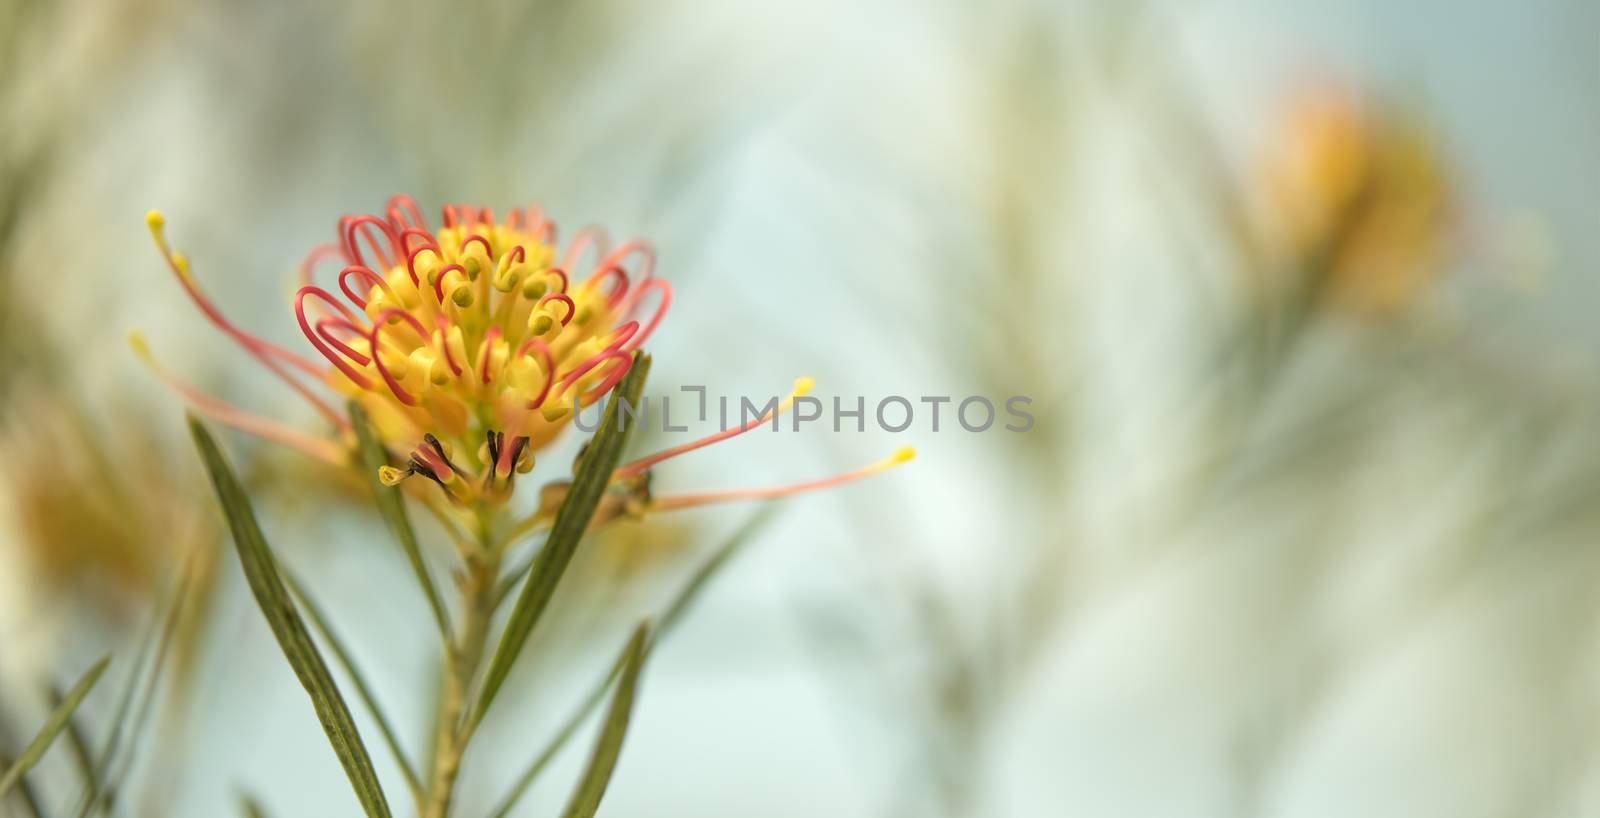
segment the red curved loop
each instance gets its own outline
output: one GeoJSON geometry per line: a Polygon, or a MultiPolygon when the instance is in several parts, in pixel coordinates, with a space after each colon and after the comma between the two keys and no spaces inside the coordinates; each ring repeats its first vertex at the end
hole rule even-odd
{"type": "Polygon", "coordinates": [[[655,312],[639,333],[635,335],[624,349],[630,351],[638,348],[651,336],[664,317],[671,303],[672,291],[670,283],[664,279],[651,278],[636,289],[627,306],[623,311],[623,315],[630,315],[642,300],[644,295],[653,289],[660,291],[660,298],[655,312]]]}
{"type": "Polygon", "coordinates": [[[410,252],[407,257],[406,266],[407,271],[414,285],[420,287],[421,285],[421,279],[416,271],[415,262],[421,253],[426,251],[430,252],[434,252],[436,256],[442,258],[437,245],[420,247],[410,252]]]}
{"type": "Polygon", "coordinates": [[[363,310],[367,308],[369,301],[352,290],[349,283],[349,276],[356,275],[363,277],[368,283],[368,293],[372,286],[377,286],[392,300],[398,301],[398,297],[383,278],[367,267],[351,265],[344,268],[337,279],[340,289],[349,300],[363,310]]]}
{"type": "Polygon", "coordinates": [[[492,262],[494,259],[493,251],[489,241],[486,237],[478,233],[474,233],[462,240],[457,251],[459,255],[465,255],[467,245],[475,241],[481,244],[487,257],[492,262]]]}
{"type": "Polygon", "coordinates": [[[436,326],[438,330],[437,339],[437,349],[455,376],[459,376],[463,369],[455,360],[449,346],[449,332],[451,325],[448,317],[442,313],[436,316],[436,326]]]}
{"type": "Polygon", "coordinates": [[[656,253],[653,245],[641,239],[631,239],[618,246],[600,262],[600,266],[626,266],[622,263],[631,255],[638,254],[642,260],[639,271],[631,277],[641,284],[652,278],[656,267],[656,253]]]}
{"type": "Polygon", "coordinates": [[[618,350],[607,350],[590,358],[569,372],[560,379],[559,386],[563,391],[594,369],[608,361],[618,362],[601,382],[580,397],[580,403],[590,403],[602,396],[617,384],[632,365],[633,355],[618,350]]]}
{"type": "Polygon", "coordinates": [[[315,325],[318,335],[342,354],[359,366],[366,366],[370,361],[368,356],[358,351],[339,339],[333,336],[331,329],[338,328],[353,332],[356,336],[365,338],[366,332],[362,327],[343,318],[334,316],[330,316],[318,320],[315,325]]]}
{"type": "Polygon", "coordinates": [[[557,242],[557,231],[555,223],[545,217],[543,209],[537,205],[531,205],[528,212],[527,222],[529,231],[538,236],[543,244],[553,247],[557,242]]]}
{"type": "Polygon", "coordinates": [[[489,328],[481,345],[480,362],[478,368],[481,382],[485,384],[490,382],[489,369],[491,361],[494,342],[498,340],[502,334],[499,325],[494,325],[489,328]]]}
{"type": "Polygon", "coordinates": [[[465,269],[461,264],[453,263],[439,270],[435,278],[434,287],[434,291],[437,299],[442,306],[445,298],[443,288],[447,276],[451,271],[459,272],[462,278],[471,281],[465,269]]]}
{"type": "Polygon", "coordinates": [[[314,284],[315,267],[324,260],[342,254],[343,249],[340,244],[330,242],[317,245],[310,251],[302,262],[300,272],[302,286],[314,284]]]}
{"type": "Polygon", "coordinates": [[[547,345],[540,338],[528,338],[519,346],[513,356],[507,361],[519,359],[532,348],[536,348],[539,352],[543,363],[546,376],[544,384],[537,398],[530,401],[526,407],[530,410],[539,409],[548,397],[555,380],[555,362],[552,354],[547,345]]]}
{"type": "Polygon", "coordinates": [[[569,290],[570,284],[567,274],[562,268],[556,267],[552,267],[543,271],[544,274],[558,276],[561,281],[561,286],[558,292],[565,293],[569,290]]]}
{"type": "Polygon", "coordinates": [[[297,291],[295,299],[295,313],[303,333],[319,353],[357,385],[364,389],[371,389],[371,382],[341,357],[335,355],[313,328],[306,317],[304,300],[308,296],[315,296],[340,311],[348,312],[348,308],[338,301],[330,294],[318,287],[307,285],[297,291]]]}
{"type": "Polygon", "coordinates": [[[385,269],[392,267],[396,262],[390,259],[398,259],[401,250],[398,236],[388,223],[372,215],[346,216],[340,219],[340,230],[342,245],[349,263],[353,265],[368,266],[361,253],[357,240],[357,231],[365,239],[369,247],[378,258],[379,266],[385,269]],[[383,247],[372,234],[370,229],[362,228],[376,228],[388,242],[390,254],[386,254],[383,247]]]}
{"type": "Polygon", "coordinates": [[[607,310],[614,309],[626,297],[630,283],[628,275],[620,265],[608,264],[585,281],[583,286],[587,288],[599,286],[600,282],[610,279],[616,280],[618,284],[606,295],[607,310]]]}
{"type": "Polygon", "coordinates": [[[383,311],[376,319],[368,335],[369,345],[372,355],[373,364],[396,399],[407,406],[414,406],[418,404],[417,398],[402,388],[386,367],[379,353],[379,335],[393,317],[400,317],[406,320],[421,338],[427,339],[427,332],[421,322],[403,309],[390,308],[383,311]]]}
{"type": "Polygon", "coordinates": [[[427,244],[437,251],[439,247],[436,237],[426,229],[414,227],[409,227],[400,232],[399,236],[402,252],[408,256],[412,251],[410,243],[410,238],[419,236],[426,240],[427,244]]]}
{"type": "Polygon", "coordinates": [[[386,212],[394,229],[400,231],[412,228],[426,229],[426,220],[413,198],[406,194],[396,194],[389,199],[386,205],[386,212]]]}
{"type": "Polygon", "coordinates": [[[562,266],[568,269],[576,269],[584,254],[592,246],[595,251],[597,265],[606,256],[610,248],[610,237],[603,227],[595,225],[588,225],[576,232],[562,259],[562,266]]]}
{"type": "Polygon", "coordinates": [[[536,304],[536,308],[542,307],[551,300],[557,300],[563,302],[568,308],[565,316],[561,319],[560,323],[563,327],[567,326],[575,315],[576,311],[576,306],[572,299],[564,293],[549,293],[541,297],[536,304]]]}
{"type": "Polygon", "coordinates": [[[612,331],[612,338],[605,348],[608,351],[617,351],[624,350],[627,343],[638,331],[640,326],[637,321],[630,321],[616,327],[612,331]]]}

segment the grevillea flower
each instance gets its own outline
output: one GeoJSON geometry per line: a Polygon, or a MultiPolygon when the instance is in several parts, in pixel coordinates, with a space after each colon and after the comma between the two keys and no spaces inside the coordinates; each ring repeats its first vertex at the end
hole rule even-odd
{"type": "MultiPolygon", "coordinates": [[[[146,216],[156,244],[190,298],[210,321],[320,412],[341,433],[337,439],[320,438],[240,410],[191,388],[157,366],[157,372],[195,408],[227,424],[335,463],[349,462],[349,422],[328,398],[329,391],[361,405],[387,447],[407,465],[382,469],[381,477],[390,485],[418,475],[439,484],[454,501],[503,498],[518,474],[532,469],[537,453],[570,425],[575,410],[600,400],[628,373],[635,351],[656,331],[673,299],[671,286],[653,274],[657,258],[651,244],[635,239],[613,246],[604,229],[579,230],[562,250],[556,226],[538,208],[514,209],[500,220],[486,207],[446,206],[440,226],[432,228],[410,196],[391,198],[382,214],[340,218],[336,241],[315,248],[304,261],[292,311],[318,361],[249,334],[232,323],[202,291],[185,256],[170,249],[158,211],[146,216]]],[[[881,464],[834,478],[780,489],[639,500],[650,507],[670,508],[813,489],[858,478],[911,458],[908,449],[881,464]]],[[[617,481],[647,487],[644,471],[662,460],[749,431],[772,419],[770,415],[618,469],[617,481]]],[[[803,378],[778,413],[811,387],[803,378]]],[[[134,338],[135,349],[154,364],[141,338],[134,338]]]]}
{"type": "Polygon", "coordinates": [[[1413,304],[1441,270],[1453,215],[1450,184],[1436,145],[1413,121],[1364,103],[1349,88],[1321,86],[1301,92],[1284,111],[1279,134],[1265,157],[1263,172],[1265,206],[1282,229],[1277,243],[1290,262],[1326,267],[1326,277],[1317,283],[1334,304],[1350,313],[1369,316],[1391,315],[1413,304]]]}

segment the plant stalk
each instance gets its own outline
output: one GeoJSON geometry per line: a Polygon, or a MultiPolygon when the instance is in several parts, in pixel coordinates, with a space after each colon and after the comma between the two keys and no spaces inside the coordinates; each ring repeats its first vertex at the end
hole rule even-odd
{"type": "Polygon", "coordinates": [[[478,521],[478,540],[466,553],[465,565],[460,580],[462,608],[458,634],[446,649],[431,773],[422,818],[444,818],[448,816],[457,779],[470,735],[466,725],[465,712],[472,684],[483,661],[489,626],[494,612],[501,555],[493,539],[490,513],[482,512],[478,521]]]}

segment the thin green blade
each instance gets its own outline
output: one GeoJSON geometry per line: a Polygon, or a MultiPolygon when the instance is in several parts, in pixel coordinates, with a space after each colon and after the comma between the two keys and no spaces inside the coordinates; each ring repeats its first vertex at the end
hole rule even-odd
{"type": "Polygon", "coordinates": [[[236,476],[205,427],[191,415],[188,423],[231,529],[240,561],[252,592],[284,654],[313,703],[316,713],[365,813],[373,818],[389,818],[391,813],[368,754],[349,711],[281,579],[275,561],[236,476]]]}
{"type": "Polygon", "coordinates": [[[200,552],[194,551],[185,561],[172,588],[165,592],[161,601],[154,610],[140,640],[132,668],[118,701],[109,731],[93,763],[92,774],[87,778],[75,816],[85,818],[95,811],[110,812],[122,774],[131,767],[146,719],[150,711],[194,573],[193,568],[200,552]]]}
{"type": "Polygon", "coordinates": [[[110,657],[106,656],[93,665],[77,682],[59,705],[52,711],[42,728],[0,778],[0,799],[4,798],[36,764],[67,725],[74,712],[101,677],[110,661],[110,657]]]}
{"type": "Polygon", "coordinates": [[[364,478],[372,488],[379,512],[395,537],[400,542],[415,575],[426,597],[442,637],[448,641],[450,632],[449,618],[431,574],[425,562],[414,530],[406,512],[403,495],[398,487],[384,485],[378,477],[379,468],[387,464],[387,454],[373,432],[368,416],[359,404],[353,402],[349,404],[350,421],[357,435],[360,465],[364,478]]]}
{"type": "Polygon", "coordinates": [[[251,795],[242,793],[239,797],[239,804],[241,813],[247,818],[267,818],[267,813],[258,800],[251,795]]]}
{"type": "MultiPolygon", "coordinates": [[[[14,786],[16,793],[16,803],[20,804],[21,815],[27,818],[43,818],[43,809],[40,803],[37,790],[27,776],[23,776],[18,784],[14,786]]],[[[8,756],[0,753],[0,768],[9,769],[14,760],[8,756]]]]}
{"type": "Polygon", "coordinates": [[[636,408],[650,367],[650,357],[636,352],[633,365],[610,397],[601,427],[590,442],[569,492],[557,513],[549,534],[528,575],[488,667],[469,726],[474,729],[481,721],[512,668],[527,640],[545,610],[588,527],[623,452],[631,427],[619,414],[619,403],[623,401],[636,408]]]}
{"type": "Polygon", "coordinates": [[[650,634],[649,622],[645,621],[637,627],[621,658],[622,674],[588,765],[563,814],[563,818],[591,818],[598,809],[619,757],[630,718],[650,634]]]}
{"type": "MultiPolygon", "coordinates": [[[[99,783],[92,754],[88,742],[76,718],[69,718],[65,728],[67,739],[76,765],[86,787],[91,791],[97,791],[99,783]]],[[[52,685],[50,689],[51,707],[58,707],[64,704],[66,695],[57,685],[52,685]]]]}
{"type": "Polygon", "coordinates": [[[358,696],[372,714],[388,747],[403,775],[414,799],[420,802],[422,795],[422,785],[399,741],[398,734],[363,675],[355,664],[353,657],[332,627],[319,605],[308,595],[303,586],[289,570],[283,570],[282,576],[287,588],[304,609],[310,622],[354,685],[358,696]]]}

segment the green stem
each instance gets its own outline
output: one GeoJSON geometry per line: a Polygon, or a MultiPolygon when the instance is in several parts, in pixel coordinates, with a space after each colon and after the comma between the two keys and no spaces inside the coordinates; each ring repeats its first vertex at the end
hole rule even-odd
{"type": "Polygon", "coordinates": [[[464,570],[460,579],[462,611],[458,634],[446,648],[431,776],[422,818],[446,818],[469,738],[464,716],[471,685],[483,661],[489,626],[496,604],[496,592],[501,556],[492,534],[492,514],[485,510],[478,514],[477,542],[467,549],[464,570]]]}

